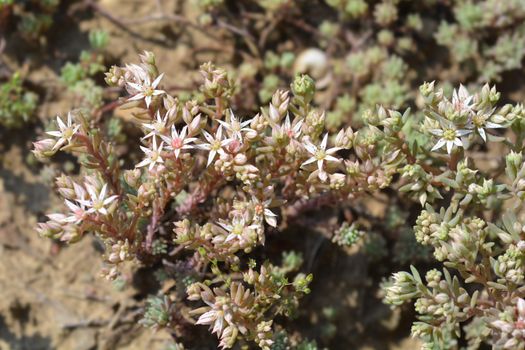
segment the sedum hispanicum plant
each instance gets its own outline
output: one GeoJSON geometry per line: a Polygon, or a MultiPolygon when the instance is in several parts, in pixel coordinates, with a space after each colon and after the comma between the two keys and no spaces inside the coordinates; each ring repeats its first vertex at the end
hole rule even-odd
{"type": "Polygon", "coordinates": [[[122,87],[128,95],[123,101],[123,108],[134,108],[134,118],[144,135],[138,140],[142,154],[133,168],[123,168],[113,145],[105,140],[101,131],[83,111],[72,111],[65,117],[56,117],[56,130],[47,132],[48,138],[36,142],[34,152],[38,158],[48,158],[60,151],[77,155],[83,170],[79,178],[62,175],[55,180],[58,191],[64,199],[66,211],[48,215],[49,220],[39,225],[38,231],[44,236],[73,244],[90,232],[100,238],[106,246],[104,275],[112,280],[116,278],[123,263],[127,261],[146,261],[157,253],[152,249],[167,221],[173,230],[168,239],[179,253],[175,258],[181,283],[171,297],[150,300],[144,324],[170,325],[179,320],[207,326],[219,339],[221,348],[230,348],[237,340],[255,342],[261,349],[269,349],[273,342],[273,322],[277,315],[293,316],[301,296],[308,293],[312,276],[297,272],[301,259],[293,255],[286,255],[281,266],[266,261],[258,262],[248,257],[255,248],[264,246],[269,228],[276,232],[282,207],[329,195],[334,200],[343,200],[359,192],[387,186],[395,170],[400,150],[387,149],[379,155],[374,152],[374,142],[379,141],[379,129],[370,129],[355,148],[358,155],[350,161],[338,153],[351,148],[357,135],[349,127],[330,137],[324,128],[325,113],[311,105],[316,86],[309,76],[297,76],[289,91],[277,90],[271,101],[252,117],[241,116],[231,108],[230,98],[234,87],[224,70],[205,63],[201,68],[203,80],[201,91],[206,97],[205,102],[189,101],[182,103],[162,87],[163,74],[158,71],[153,54],[146,51],[141,57],[141,63],[111,68],[105,79],[110,85],[122,87]]]}
{"type": "MultiPolygon", "coordinates": [[[[326,113],[312,104],[316,84],[308,75],[296,75],[290,90],[277,90],[259,112],[249,116],[236,112],[232,103],[235,87],[227,72],[208,63],[201,66],[201,99],[178,100],[163,84],[164,74],[158,71],[152,52],[142,54],[140,63],[111,68],[105,77],[109,85],[122,88],[128,95],[120,100],[121,108],[130,108],[137,127],[144,133],[137,141],[140,156],[122,160],[92,117],[75,109],[65,117],[57,117],[57,130],[46,132],[50,136],[35,143],[34,153],[40,158],[49,158],[59,151],[76,154],[81,165],[80,177],[61,175],[55,183],[64,201],[65,211],[48,215],[49,221],[39,224],[39,234],[72,244],[91,232],[106,244],[104,276],[115,280],[126,262],[145,264],[160,260],[173,271],[155,275],[160,280],[173,279],[174,285],[165,294],[150,298],[142,324],[154,328],[168,327],[179,338],[184,324],[204,325],[217,337],[221,348],[232,348],[236,343],[257,345],[260,349],[271,349],[279,334],[278,315],[295,316],[300,298],[308,293],[313,276],[301,272],[302,256],[292,252],[284,254],[281,264],[261,258],[260,252],[269,249],[267,237],[278,232],[287,215],[296,215],[327,203],[351,203],[360,195],[392,189],[405,194],[424,207],[414,229],[416,241],[430,249],[443,268],[430,270],[422,280],[416,269],[397,273],[384,287],[387,302],[397,306],[414,299],[420,320],[414,324],[413,334],[423,339],[426,349],[454,348],[463,331],[472,349],[484,342],[500,348],[524,347],[522,320],[525,316],[523,255],[524,247],[519,205],[525,196],[525,168],[522,160],[524,113],[522,105],[498,105],[499,93],[487,84],[473,95],[462,85],[449,96],[433,82],[423,84],[420,90],[425,106],[421,113],[400,112],[379,106],[362,114],[363,126],[357,131],[348,126],[330,134],[326,131],[326,113]],[[500,160],[492,167],[470,155],[478,149],[507,149],[509,154],[499,159],[500,152],[486,153],[500,160]]],[[[367,235],[354,223],[343,223],[331,239],[340,246],[352,246],[364,236],[366,249],[378,256],[386,249],[384,237],[377,233],[367,235]]],[[[385,225],[399,228],[403,215],[392,213],[385,225]]]]}

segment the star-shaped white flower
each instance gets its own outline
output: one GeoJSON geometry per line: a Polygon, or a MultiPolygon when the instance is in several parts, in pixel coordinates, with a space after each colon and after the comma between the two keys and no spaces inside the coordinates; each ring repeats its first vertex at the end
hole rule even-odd
{"type": "Polygon", "coordinates": [[[230,138],[224,139],[223,136],[223,132],[222,125],[219,125],[214,137],[208,132],[204,130],[203,131],[204,136],[209,143],[204,143],[197,145],[198,148],[209,151],[207,163],[207,168],[211,164],[216,157],[217,153],[221,151],[223,147],[227,146],[227,145],[234,140],[230,138]]]}
{"type": "Polygon", "coordinates": [[[210,328],[212,328],[212,334],[215,333],[219,336],[221,335],[225,324],[225,313],[223,309],[222,311],[222,306],[218,305],[212,305],[210,310],[206,312],[200,316],[196,323],[198,325],[210,325],[210,328]]]}
{"type": "Polygon", "coordinates": [[[53,150],[60,148],[63,144],[68,143],[71,141],[75,133],[79,130],[80,126],[73,123],[72,114],[68,112],[67,124],[63,122],[61,118],[58,115],[56,121],[60,131],[50,131],[46,133],[50,135],[59,138],[53,148],[53,150]]]}
{"type": "Polygon", "coordinates": [[[225,222],[218,222],[218,225],[228,232],[228,234],[223,242],[229,242],[237,239],[242,246],[249,241],[249,235],[250,231],[254,231],[260,227],[256,224],[246,226],[246,218],[242,215],[238,215],[233,218],[231,223],[225,222]]]}
{"type": "Polygon", "coordinates": [[[126,64],[126,69],[127,69],[129,73],[131,73],[136,80],[141,81],[148,79],[148,74],[145,68],[139,65],[135,64],[126,64]]]}
{"type": "Polygon", "coordinates": [[[263,218],[265,222],[269,225],[273,227],[277,227],[277,215],[270,210],[269,207],[272,201],[272,199],[271,198],[262,202],[257,198],[255,196],[253,199],[255,211],[256,214],[263,218]]]}
{"type": "Polygon", "coordinates": [[[242,132],[255,132],[252,128],[247,127],[252,121],[252,119],[241,122],[237,119],[230,109],[229,119],[229,123],[221,120],[217,120],[227,131],[231,137],[234,137],[241,141],[242,141],[242,132]]]}
{"type": "Polygon", "coordinates": [[[459,90],[453,89],[452,104],[455,111],[461,113],[472,113],[474,105],[473,100],[474,96],[470,95],[467,89],[462,85],[460,85],[459,90]]]}
{"type": "Polygon", "coordinates": [[[146,139],[151,137],[153,136],[160,135],[165,131],[167,126],[168,118],[167,114],[162,118],[159,111],[157,111],[155,120],[150,123],[143,123],[142,126],[146,129],[151,131],[142,138],[142,139],[146,139]]]}
{"type": "Polygon", "coordinates": [[[272,137],[277,140],[288,141],[295,140],[300,136],[301,132],[301,128],[303,124],[303,119],[299,120],[292,125],[289,115],[287,115],[285,120],[281,125],[277,125],[273,126],[272,131],[272,137]]]}
{"type": "Polygon", "coordinates": [[[160,135],[164,142],[166,142],[167,146],[166,148],[174,152],[177,159],[179,157],[181,150],[188,149],[193,149],[195,146],[191,143],[198,139],[193,137],[187,138],[187,131],[188,127],[186,126],[183,127],[180,133],[176,130],[175,124],[171,128],[171,136],[160,135]]]}
{"type": "Polygon", "coordinates": [[[430,132],[436,136],[440,137],[437,142],[430,151],[436,151],[446,145],[447,153],[450,154],[454,146],[460,147],[464,147],[464,146],[460,138],[470,133],[470,130],[457,130],[451,127],[450,128],[440,129],[431,129],[430,132]]]}
{"type": "Polygon", "coordinates": [[[341,149],[340,147],[334,147],[327,150],[326,148],[327,144],[328,134],[325,134],[321,143],[319,147],[313,144],[308,140],[304,144],[305,149],[313,156],[301,164],[301,167],[312,163],[317,162],[318,170],[319,171],[318,176],[320,180],[325,181],[328,177],[326,172],[324,170],[324,162],[327,161],[335,162],[339,162],[339,159],[331,155],[341,149]]]}
{"type": "Polygon", "coordinates": [[[87,208],[86,214],[95,213],[99,213],[103,215],[108,215],[107,206],[119,197],[117,195],[113,195],[106,198],[107,194],[107,184],[104,184],[102,188],[98,194],[94,186],[86,183],[86,188],[89,195],[89,199],[87,200],[78,201],[79,203],[87,208]]]}
{"type": "Polygon", "coordinates": [[[505,128],[500,124],[493,122],[489,120],[494,112],[494,109],[484,113],[480,113],[472,117],[470,121],[467,126],[469,128],[475,129],[485,142],[487,141],[486,133],[485,129],[505,128]]]}
{"type": "Polygon", "coordinates": [[[77,225],[81,223],[84,219],[87,213],[85,206],[81,203],[73,203],[73,202],[66,199],[65,202],[66,206],[70,209],[71,213],[71,214],[64,219],[64,221],[69,223],[73,223],[77,225]]]}
{"type": "Polygon", "coordinates": [[[283,126],[282,125],[282,129],[287,135],[290,139],[295,139],[299,137],[301,133],[301,130],[304,120],[302,119],[298,121],[292,126],[289,115],[287,115],[283,126]]]}
{"type": "Polygon", "coordinates": [[[144,80],[142,84],[133,83],[129,82],[127,84],[138,92],[135,95],[129,98],[130,101],[144,99],[148,108],[152,101],[153,96],[163,95],[166,92],[163,90],[158,90],[156,89],[160,82],[163,77],[164,73],[161,73],[151,84],[149,76],[144,80]]]}
{"type": "Polygon", "coordinates": [[[140,146],[141,150],[146,154],[146,158],[138,164],[137,163],[136,167],[143,167],[148,165],[150,171],[154,168],[157,163],[164,163],[163,159],[161,155],[164,145],[163,141],[158,147],[157,144],[156,137],[153,137],[153,143],[151,149],[146,147],[140,146]]]}

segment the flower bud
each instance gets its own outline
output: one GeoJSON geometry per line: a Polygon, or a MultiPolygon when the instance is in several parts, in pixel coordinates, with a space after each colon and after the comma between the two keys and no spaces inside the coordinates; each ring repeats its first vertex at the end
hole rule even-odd
{"type": "Polygon", "coordinates": [[[291,85],[291,88],[294,95],[298,96],[303,97],[305,103],[309,103],[312,99],[315,92],[315,83],[313,79],[309,76],[305,74],[297,75],[291,85]]]}
{"type": "Polygon", "coordinates": [[[57,152],[53,149],[56,143],[56,140],[52,139],[44,139],[33,143],[34,148],[33,152],[37,158],[42,159],[42,158],[46,158],[52,156],[57,152]]]}

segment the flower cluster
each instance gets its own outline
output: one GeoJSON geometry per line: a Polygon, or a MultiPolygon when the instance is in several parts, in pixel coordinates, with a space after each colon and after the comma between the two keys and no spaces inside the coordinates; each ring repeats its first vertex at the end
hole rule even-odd
{"type": "MultiPolygon", "coordinates": [[[[162,87],[163,74],[158,72],[153,54],[146,52],[141,57],[141,63],[112,68],[105,79],[111,84],[121,86],[129,94],[121,102],[123,108],[134,108],[135,122],[145,135],[140,140],[142,153],[132,169],[123,169],[112,144],[104,139],[91,118],[80,110],[69,112],[67,119],[56,117],[57,130],[46,132],[51,137],[36,142],[34,153],[39,158],[48,158],[60,150],[77,154],[85,172],[79,181],[64,175],[57,179],[57,186],[68,212],[48,215],[49,220],[38,227],[41,235],[72,243],[92,231],[103,240],[106,247],[104,275],[115,279],[122,263],[131,260],[144,260],[146,256],[157,256],[153,250],[154,242],[160,239],[195,255],[184,255],[189,269],[204,280],[207,266],[215,266],[214,273],[220,276],[237,271],[243,263],[242,256],[265,244],[268,231],[277,229],[284,206],[307,205],[328,196],[336,201],[346,200],[362,192],[387,187],[401,158],[399,149],[385,144],[386,150],[380,154],[377,149],[384,134],[394,134],[394,122],[402,117],[397,112],[381,110],[384,125],[355,132],[349,126],[331,137],[324,129],[325,113],[311,105],[315,88],[313,80],[306,76],[297,76],[291,87],[292,93],[278,89],[268,105],[252,117],[242,117],[231,108],[231,83],[225,71],[208,64],[202,66],[203,84],[201,88],[210,103],[193,100],[182,102],[162,87]],[[159,237],[170,223],[174,228],[172,237],[159,237]]],[[[222,347],[231,347],[237,337],[253,341],[267,349],[272,339],[270,312],[282,313],[284,309],[275,305],[272,298],[263,293],[277,293],[289,309],[297,304],[295,300],[308,291],[306,286],[311,278],[298,277],[290,285],[277,270],[270,272],[263,270],[257,273],[251,270],[249,280],[225,282],[212,290],[205,289],[202,281],[197,282],[204,302],[225,312],[224,297],[235,302],[235,308],[246,314],[219,319],[208,312],[197,323],[213,324],[212,330],[220,337],[222,347]],[[254,285],[257,297],[252,297],[244,283],[254,285]],[[261,305],[261,297],[269,304],[262,311],[253,305],[261,305]],[[253,324],[254,312],[262,321],[253,324]]]]}
{"type": "Polygon", "coordinates": [[[433,83],[427,83],[420,88],[426,104],[423,122],[414,134],[425,150],[416,152],[414,162],[401,168],[401,174],[410,181],[400,189],[414,196],[426,207],[417,218],[414,233],[418,242],[431,248],[435,259],[445,266],[441,271],[432,268],[422,280],[414,266],[410,272],[399,272],[384,286],[385,303],[398,306],[414,299],[419,321],[414,323],[411,334],[424,340],[424,349],[455,348],[463,336],[469,343],[469,348],[477,348],[484,342],[498,349],[512,349],[525,347],[520,321],[523,313],[524,249],[521,202],[522,198],[520,182],[523,178],[522,105],[506,105],[500,108],[496,107],[500,93],[486,85],[478,93],[471,95],[464,86],[453,91],[451,100],[440,90],[435,90],[433,83]],[[507,175],[494,175],[476,159],[469,159],[471,148],[484,146],[489,141],[505,143],[508,154],[504,156],[496,155],[504,166],[500,170],[507,175]],[[508,128],[516,132],[515,142],[498,130],[508,128]],[[483,210],[490,211],[492,216],[483,215],[483,210]]]}

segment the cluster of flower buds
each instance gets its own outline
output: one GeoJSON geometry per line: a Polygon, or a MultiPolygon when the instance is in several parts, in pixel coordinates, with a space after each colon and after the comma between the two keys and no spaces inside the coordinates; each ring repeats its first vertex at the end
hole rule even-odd
{"type": "Polygon", "coordinates": [[[189,314],[200,315],[196,324],[209,325],[212,333],[216,334],[220,341],[220,347],[225,348],[232,347],[238,337],[254,341],[262,350],[269,350],[273,344],[272,319],[267,317],[269,313],[274,316],[280,314],[289,315],[293,307],[298,303],[298,299],[302,294],[309,293],[308,285],[311,280],[311,276],[298,275],[293,282],[288,282],[282,268],[268,264],[261,265],[260,271],[254,271],[255,263],[251,261],[249,271],[244,274],[244,282],[254,289],[245,287],[242,281],[235,281],[228,284],[226,290],[217,287],[213,289],[200,282],[192,284],[187,288],[188,300],[202,300],[206,306],[192,310],[189,314]]]}

